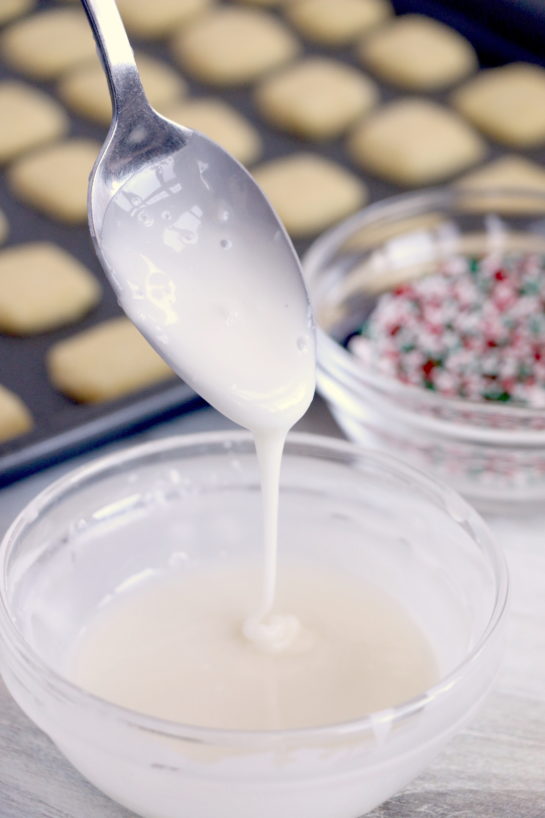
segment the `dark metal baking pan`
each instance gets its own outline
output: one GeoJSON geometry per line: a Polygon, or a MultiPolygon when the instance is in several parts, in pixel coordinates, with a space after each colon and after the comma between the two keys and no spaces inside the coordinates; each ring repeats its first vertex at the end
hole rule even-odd
{"type": "MultiPolygon", "coordinates": [[[[0,383],[12,389],[27,403],[35,419],[35,427],[32,432],[0,445],[0,486],[31,472],[167,417],[204,405],[186,385],[174,380],[119,400],[92,406],[79,405],[70,401],[52,387],[45,368],[45,353],[54,342],[120,313],[113,292],[104,277],[93,251],[86,226],[70,227],[51,220],[18,202],[10,193],[4,178],[0,178],[0,206],[8,216],[10,232],[6,246],[26,241],[49,240],[59,244],[86,264],[102,282],[103,296],[99,306],[82,321],[60,330],[29,338],[11,338],[0,335],[0,383]]],[[[486,22],[497,3],[476,4],[451,0],[393,0],[397,12],[419,11],[443,20],[459,30],[472,41],[484,66],[519,59],[541,61],[520,37],[510,40],[486,22]]],[[[364,179],[368,187],[370,202],[401,192],[401,188],[362,173],[350,160],[345,150],[345,137],[323,144],[315,145],[277,131],[266,124],[256,111],[251,88],[215,89],[186,78],[192,96],[215,95],[233,105],[260,129],[264,147],[262,161],[302,150],[318,153],[339,162],[364,179]]],[[[102,142],[106,130],[72,115],[70,136],[88,136],[102,142]]],[[[325,54],[358,66],[353,47],[326,50],[304,41],[306,54],[325,54]]],[[[174,65],[166,44],[134,39],[134,47],[174,65]]],[[[377,81],[383,102],[402,96],[401,90],[377,81]]],[[[35,82],[21,77],[28,82],[55,95],[55,84],[35,82]]],[[[0,79],[18,76],[0,61],[0,79]]],[[[505,152],[501,148],[490,143],[487,160],[505,152]]],[[[545,157],[545,151],[524,152],[530,158],[541,162],[545,157]]],[[[38,9],[61,7],[52,0],[40,0],[38,9]]],[[[448,102],[448,92],[428,95],[441,103],[448,102]]],[[[296,242],[296,249],[302,254],[310,244],[310,240],[296,242]]],[[[519,0],[501,0],[502,5],[520,6],[519,0]]],[[[533,6],[532,0],[525,0],[523,6],[533,6]]],[[[527,24],[519,24],[528,34],[527,24]]],[[[541,0],[535,0],[537,12],[541,0]]],[[[520,20],[533,19],[528,14],[520,20]]]]}

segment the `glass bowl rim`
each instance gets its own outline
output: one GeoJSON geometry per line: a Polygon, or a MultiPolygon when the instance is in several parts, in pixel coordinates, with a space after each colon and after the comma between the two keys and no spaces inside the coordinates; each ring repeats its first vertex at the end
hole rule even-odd
{"type": "MultiPolygon", "coordinates": [[[[305,283],[312,303],[312,281],[320,274],[324,260],[333,257],[337,249],[357,230],[369,227],[387,217],[391,217],[390,222],[415,215],[414,208],[418,205],[416,216],[434,212],[432,208],[451,206],[457,202],[473,198],[478,200],[499,198],[514,201],[534,201],[540,205],[540,212],[545,219],[545,192],[513,187],[498,187],[483,189],[466,187],[438,186],[403,193],[387,197],[364,207],[327,230],[315,239],[302,256],[302,267],[305,283]]],[[[545,430],[534,430],[524,434],[524,426],[533,420],[543,420],[543,409],[527,407],[492,401],[488,402],[441,395],[378,373],[368,371],[357,363],[349,352],[323,329],[316,324],[318,347],[327,350],[328,356],[335,355],[336,362],[349,377],[396,400],[401,396],[413,397],[443,411],[448,410],[454,413],[472,412],[485,417],[500,414],[511,417],[520,424],[522,445],[530,445],[545,438],[545,430]]],[[[318,367],[328,371],[328,365],[324,364],[323,356],[318,355],[318,367]]],[[[503,214],[507,217],[524,217],[525,211],[503,214]]],[[[446,427],[454,425],[450,420],[442,420],[442,424],[446,427]]],[[[505,430],[500,429],[494,434],[500,438],[505,430]]]]}
{"type": "Polygon", "coordinates": [[[253,436],[248,431],[226,430],[173,436],[130,446],[121,451],[98,457],[58,478],[39,493],[18,513],[0,542],[0,641],[9,639],[42,688],[53,691],[63,701],[124,722],[125,726],[167,737],[205,745],[233,746],[257,750],[271,749],[286,740],[309,742],[355,736],[374,732],[378,718],[387,716],[392,725],[402,721],[452,689],[475,663],[498,628],[506,611],[509,592],[508,570],[503,552],[483,520],[465,500],[447,485],[390,455],[370,450],[356,443],[323,435],[297,432],[288,434],[286,451],[292,446],[302,448],[307,457],[318,448],[320,458],[330,459],[334,456],[356,456],[372,462],[375,467],[413,479],[420,490],[428,489],[447,497],[456,498],[456,502],[470,514],[478,536],[476,540],[493,572],[495,583],[495,599],[489,619],[471,650],[457,666],[425,691],[395,707],[367,714],[357,719],[315,727],[280,730],[244,730],[201,727],[154,717],[117,705],[88,692],[70,681],[41,658],[27,642],[11,614],[7,598],[6,564],[20,537],[40,512],[56,499],[92,479],[125,470],[132,462],[152,460],[161,454],[197,447],[206,447],[208,451],[228,452],[225,443],[249,445],[248,452],[253,448],[253,436]]]}

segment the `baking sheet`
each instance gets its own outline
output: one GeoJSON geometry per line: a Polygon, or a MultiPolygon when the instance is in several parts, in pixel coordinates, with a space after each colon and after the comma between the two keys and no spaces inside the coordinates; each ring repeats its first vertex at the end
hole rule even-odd
{"type": "MultiPolygon", "coordinates": [[[[7,215],[11,227],[6,247],[26,241],[47,240],[57,243],[85,263],[102,282],[103,296],[99,306],[81,321],[59,330],[28,338],[11,338],[0,334],[0,383],[11,389],[23,399],[34,416],[35,428],[29,433],[0,445],[0,486],[42,467],[159,420],[204,404],[188,386],[175,379],[121,399],[93,406],[76,404],[57,392],[49,382],[45,367],[45,351],[57,341],[120,313],[116,300],[95,256],[86,226],[67,226],[47,218],[18,202],[10,193],[3,175],[0,181],[0,207],[7,215]]],[[[265,124],[254,108],[252,87],[218,90],[194,81],[186,76],[190,96],[219,96],[235,107],[260,129],[264,150],[259,162],[303,150],[318,153],[341,163],[366,181],[371,202],[401,192],[402,188],[369,176],[352,164],[344,149],[345,137],[323,144],[317,145],[277,131],[265,124]]],[[[456,26],[473,41],[485,66],[522,58],[538,61],[518,43],[510,43],[479,21],[462,13],[460,8],[428,0],[399,0],[394,5],[398,11],[422,11],[456,26]]],[[[71,129],[68,135],[92,137],[102,143],[106,129],[71,114],[71,129]]],[[[324,54],[361,68],[354,55],[354,47],[327,49],[305,42],[305,54],[324,54]]],[[[134,48],[173,64],[166,44],[131,38],[134,48]]],[[[0,79],[19,78],[56,96],[55,83],[34,82],[13,72],[0,61],[0,79]]],[[[402,92],[373,78],[379,87],[382,103],[403,96],[402,92]]],[[[485,162],[507,151],[490,143],[485,162]]],[[[524,152],[524,156],[539,161],[545,160],[545,150],[524,152]]],[[[51,0],[40,0],[38,9],[66,6],[51,0]]],[[[426,95],[442,103],[448,103],[449,92],[426,95]]],[[[296,241],[296,248],[301,255],[312,241],[296,241]]]]}

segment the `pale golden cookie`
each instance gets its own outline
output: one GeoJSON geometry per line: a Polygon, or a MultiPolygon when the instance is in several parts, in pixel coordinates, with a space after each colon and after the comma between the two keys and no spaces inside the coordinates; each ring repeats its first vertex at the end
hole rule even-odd
{"type": "Polygon", "coordinates": [[[298,53],[299,45],[287,27],[266,12],[252,8],[224,7],[204,14],[183,28],[174,38],[172,43],[174,56],[188,72],[203,82],[224,86],[248,83],[270,70],[286,62],[298,53]]]}
{"type": "Polygon", "coordinates": [[[79,402],[92,403],[108,400],[139,390],[172,376],[172,371],[127,318],[122,317],[106,321],[52,346],[47,355],[47,364],[50,377],[54,385],[67,396],[79,402]]]}
{"type": "Polygon", "coordinates": [[[517,212],[540,211],[545,210],[545,169],[536,163],[515,155],[505,155],[485,165],[460,178],[456,184],[466,189],[489,192],[497,190],[516,190],[517,194],[526,191],[543,195],[535,197],[526,198],[522,195],[515,198],[506,197],[499,194],[483,196],[482,200],[478,198],[472,200],[472,206],[481,209],[493,209],[503,211],[517,212]]]}
{"type": "Polygon", "coordinates": [[[260,155],[262,151],[262,143],[259,134],[252,124],[228,104],[216,98],[182,100],[161,109],[163,115],[179,124],[199,131],[218,143],[227,151],[244,164],[249,164],[255,161],[260,155]]]}
{"type": "Polygon", "coordinates": [[[33,425],[32,417],[21,399],[8,389],[0,385],[0,443],[8,440],[23,434],[31,429],[33,425]]]}
{"type": "Polygon", "coordinates": [[[319,232],[355,210],[367,200],[367,193],[364,184],[341,166],[329,160],[312,154],[301,153],[268,162],[255,169],[253,176],[269,199],[290,234],[294,237],[310,236],[319,232]]]}
{"type": "Polygon", "coordinates": [[[14,81],[0,82],[0,110],[2,114],[2,126],[0,130],[0,163],[12,160],[16,156],[38,146],[63,136],[69,128],[69,120],[62,107],[51,97],[25,83],[14,81]]]}
{"type": "Polygon", "coordinates": [[[308,39],[327,46],[340,46],[353,42],[362,34],[370,30],[391,16],[392,10],[389,0],[294,0],[286,4],[285,11],[287,17],[303,36],[308,39]]]}
{"type": "Polygon", "coordinates": [[[76,321],[96,305],[100,297],[100,287],[96,279],[80,262],[58,246],[45,242],[36,242],[16,246],[0,251],[0,331],[16,335],[28,335],[56,328],[76,321]]]}
{"type": "Polygon", "coordinates": [[[545,70],[539,66],[523,63],[514,63],[506,66],[481,72],[478,76],[457,90],[452,97],[453,105],[476,126],[489,136],[505,144],[516,147],[533,147],[545,142],[545,70]]]}
{"type": "Polygon", "coordinates": [[[16,161],[8,170],[8,180],[14,193],[24,202],[56,219],[70,223],[84,223],[87,218],[87,192],[89,175],[100,148],[99,143],[86,139],[71,139],[38,150],[16,161]]]}
{"type": "Polygon", "coordinates": [[[466,76],[477,67],[476,54],[468,41],[454,30],[443,24],[428,17],[416,14],[408,14],[398,18],[389,25],[374,32],[368,37],[364,39],[359,49],[359,54],[366,66],[371,68],[381,79],[411,90],[432,90],[447,86],[466,76]]]}
{"type": "Polygon", "coordinates": [[[0,245],[4,242],[9,232],[9,226],[8,221],[3,211],[0,211],[0,245]]]}
{"type": "Polygon", "coordinates": [[[118,6],[128,31],[135,36],[146,39],[158,39],[170,35],[175,27],[183,25],[210,6],[212,0],[117,0],[118,6]]]}
{"type": "Polygon", "coordinates": [[[377,90],[375,84],[355,68],[335,60],[318,57],[311,57],[295,65],[282,70],[262,81],[256,92],[256,103],[263,116],[271,123],[281,129],[311,140],[322,140],[336,137],[373,106],[377,98],[377,90]]]}
{"type": "Polygon", "coordinates": [[[0,4],[0,25],[10,21],[34,8],[36,0],[3,0],[0,4]]]}
{"type": "Polygon", "coordinates": [[[79,8],[53,8],[33,15],[8,27],[0,37],[0,47],[4,60],[13,68],[33,78],[45,80],[52,79],[76,64],[96,56],[94,40],[83,10],[79,8]]]}
{"type": "Polygon", "coordinates": [[[280,6],[285,4],[289,4],[293,0],[235,0],[238,2],[243,3],[249,5],[266,6],[271,7],[276,6],[280,6]]]}
{"type": "MultiPolygon", "coordinates": [[[[79,66],[62,77],[58,85],[59,96],[73,111],[82,116],[105,125],[110,123],[112,113],[110,97],[103,68],[97,61],[93,60],[79,66]]],[[[148,99],[154,107],[159,108],[169,103],[186,92],[186,84],[179,74],[167,64],[140,52],[136,58],[141,77],[148,99]]]]}
{"type": "Polygon", "coordinates": [[[485,153],[485,147],[478,135],[462,120],[450,111],[424,99],[412,98],[391,103],[365,119],[353,132],[348,143],[349,152],[357,163],[379,176],[399,184],[412,186],[425,185],[447,178],[479,161],[485,153]]]}

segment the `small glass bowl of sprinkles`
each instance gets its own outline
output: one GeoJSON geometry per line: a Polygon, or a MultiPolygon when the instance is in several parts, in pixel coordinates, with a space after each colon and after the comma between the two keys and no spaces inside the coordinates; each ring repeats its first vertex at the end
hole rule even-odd
{"type": "Polygon", "coordinates": [[[320,237],[305,255],[303,266],[318,331],[318,387],[342,430],[354,440],[386,450],[444,479],[480,507],[492,511],[523,509],[545,502],[545,196],[528,190],[474,190],[447,187],[403,195],[370,206],[320,237]]]}

